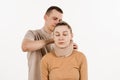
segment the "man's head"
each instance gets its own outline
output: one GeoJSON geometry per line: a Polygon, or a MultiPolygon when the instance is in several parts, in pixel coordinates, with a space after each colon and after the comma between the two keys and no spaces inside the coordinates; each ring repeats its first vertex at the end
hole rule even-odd
{"type": "Polygon", "coordinates": [[[45,14],[48,15],[50,15],[51,11],[54,10],[58,11],[58,12],[63,14],[62,8],[61,10],[60,8],[56,6],[52,6],[48,8],[45,14]]]}
{"type": "Polygon", "coordinates": [[[52,6],[48,8],[44,16],[45,22],[45,26],[46,28],[45,29],[50,32],[52,32],[54,29],[55,25],[61,21],[62,21],[63,14],[62,16],[63,12],[62,9],[58,8],[60,7],[54,6],[52,6]]]}

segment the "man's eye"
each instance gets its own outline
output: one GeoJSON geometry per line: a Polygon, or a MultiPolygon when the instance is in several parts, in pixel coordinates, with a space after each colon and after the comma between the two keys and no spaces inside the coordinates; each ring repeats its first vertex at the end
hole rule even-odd
{"type": "Polygon", "coordinates": [[[55,20],[57,20],[57,18],[52,18],[55,20]]]}
{"type": "Polygon", "coordinates": [[[59,20],[60,23],[62,20],[59,20]]]}

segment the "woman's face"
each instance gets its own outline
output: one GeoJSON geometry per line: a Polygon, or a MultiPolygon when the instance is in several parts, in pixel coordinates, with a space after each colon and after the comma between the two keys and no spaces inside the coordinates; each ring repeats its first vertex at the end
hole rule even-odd
{"type": "Polygon", "coordinates": [[[56,46],[61,48],[65,48],[65,47],[69,46],[70,42],[72,39],[72,35],[69,28],[65,25],[60,25],[62,26],[57,26],[54,31],[53,34],[54,41],[56,46]]]}

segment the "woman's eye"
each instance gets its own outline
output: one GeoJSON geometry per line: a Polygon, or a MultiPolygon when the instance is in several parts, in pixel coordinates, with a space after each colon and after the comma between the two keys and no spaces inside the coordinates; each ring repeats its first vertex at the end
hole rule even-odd
{"type": "Polygon", "coordinates": [[[67,34],[62,34],[65,36],[67,36],[67,34]]]}
{"type": "Polygon", "coordinates": [[[57,36],[61,36],[59,35],[54,35],[57,36]]]}

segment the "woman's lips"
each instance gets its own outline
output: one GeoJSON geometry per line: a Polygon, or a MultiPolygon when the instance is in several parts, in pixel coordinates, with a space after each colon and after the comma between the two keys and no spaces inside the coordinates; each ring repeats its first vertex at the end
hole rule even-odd
{"type": "Polygon", "coordinates": [[[59,44],[64,44],[64,42],[59,42],[59,44]]]}

